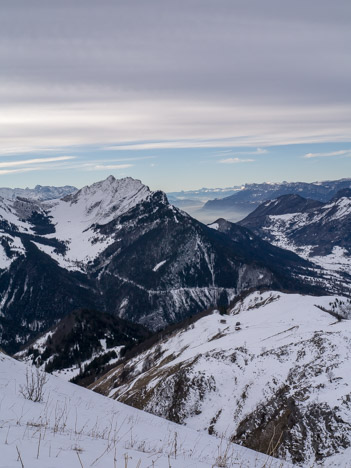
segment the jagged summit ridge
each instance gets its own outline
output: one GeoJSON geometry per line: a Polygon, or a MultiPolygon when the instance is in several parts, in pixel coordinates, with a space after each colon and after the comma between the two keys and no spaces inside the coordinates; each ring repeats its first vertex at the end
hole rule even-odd
{"type": "Polygon", "coordinates": [[[77,203],[80,207],[93,223],[105,224],[117,216],[127,211],[146,199],[152,194],[149,188],[139,180],[128,177],[120,179],[116,179],[111,175],[104,180],[97,182],[89,186],[84,187],[74,194],[68,196],[63,199],[64,202],[68,202],[70,206],[77,203]]]}
{"type": "MultiPolygon", "coordinates": [[[[114,241],[115,232],[118,232],[118,219],[140,204],[152,197],[153,192],[139,180],[129,177],[121,179],[116,179],[111,175],[106,179],[84,187],[77,192],[51,204],[47,204],[52,223],[55,227],[55,232],[51,233],[46,237],[58,239],[66,245],[66,251],[65,260],[77,267],[77,263],[91,261],[114,241]],[[103,235],[97,227],[106,225],[112,222],[116,223],[114,231],[111,235],[103,235]]],[[[60,256],[56,256],[57,261],[61,261],[60,256]]]]}

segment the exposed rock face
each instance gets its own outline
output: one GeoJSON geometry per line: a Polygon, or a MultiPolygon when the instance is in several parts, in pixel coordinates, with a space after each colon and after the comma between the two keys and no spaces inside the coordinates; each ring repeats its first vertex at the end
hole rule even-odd
{"type": "Polygon", "coordinates": [[[351,351],[351,321],[340,317],[351,317],[351,301],[338,297],[315,297],[268,292],[256,292],[238,301],[228,309],[229,315],[214,312],[176,331],[113,369],[92,386],[94,390],[131,405],[196,429],[219,435],[246,446],[296,463],[310,466],[314,463],[320,463],[324,466],[338,466],[337,457],[351,447],[351,380],[349,371],[351,351]]]}

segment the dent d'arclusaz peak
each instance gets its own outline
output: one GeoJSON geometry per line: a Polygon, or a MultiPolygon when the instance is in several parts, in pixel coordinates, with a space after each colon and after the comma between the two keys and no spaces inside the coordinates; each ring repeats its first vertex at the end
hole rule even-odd
{"type": "Polygon", "coordinates": [[[170,204],[162,191],[152,191],[138,180],[127,178],[116,180],[112,175],[105,180],[95,183],[63,198],[41,202],[24,198],[0,199],[0,237],[1,241],[0,272],[0,337],[3,349],[12,352],[59,321],[62,317],[78,308],[99,310],[143,325],[152,330],[161,328],[214,305],[226,305],[244,289],[271,287],[280,289],[304,291],[314,287],[305,283],[305,278],[313,274],[309,263],[296,255],[271,246],[244,228],[238,228],[241,234],[236,240],[204,225],[170,204]]]}

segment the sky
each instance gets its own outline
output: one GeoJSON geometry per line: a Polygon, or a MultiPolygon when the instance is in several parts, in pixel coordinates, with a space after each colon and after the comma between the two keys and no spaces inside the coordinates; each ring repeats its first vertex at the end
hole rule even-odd
{"type": "Polygon", "coordinates": [[[169,191],[188,190],[203,187],[228,187],[250,182],[311,181],[351,177],[351,0],[296,0],[292,2],[277,0],[162,0],[134,1],[82,0],[53,2],[44,0],[2,0],[1,4],[0,31],[0,186],[16,187],[71,184],[80,187],[109,176],[139,178],[153,189],[169,191]]]}

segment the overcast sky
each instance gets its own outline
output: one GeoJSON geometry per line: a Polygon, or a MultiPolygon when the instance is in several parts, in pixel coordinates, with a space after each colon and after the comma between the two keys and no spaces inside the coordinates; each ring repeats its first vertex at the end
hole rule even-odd
{"type": "Polygon", "coordinates": [[[3,0],[1,4],[0,31],[0,186],[31,186],[37,183],[61,185],[67,183],[80,186],[113,174],[117,177],[128,175],[140,178],[152,187],[173,190],[196,188],[202,186],[230,186],[252,181],[306,180],[351,177],[351,0],[237,1],[208,0],[70,1],[3,0]]]}

